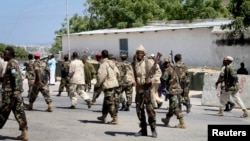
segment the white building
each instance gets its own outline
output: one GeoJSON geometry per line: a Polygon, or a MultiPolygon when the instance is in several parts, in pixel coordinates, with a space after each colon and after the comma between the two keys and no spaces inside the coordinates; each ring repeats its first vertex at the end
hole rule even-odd
{"type": "Polygon", "coordinates": [[[182,53],[184,62],[189,66],[206,66],[220,68],[222,64],[223,57],[229,55],[235,58],[236,67],[239,67],[240,62],[244,61],[247,68],[250,72],[250,65],[248,65],[250,61],[249,55],[250,53],[250,45],[241,46],[239,45],[235,46],[217,45],[217,40],[225,36],[219,27],[224,24],[230,23],[231,21],[224,19],[218,19],[214,20],[205,20],[201,22],[185,23],[155,24],[150,24],[152,25],[137,28],[119,29],[109,29],[89,31],[70,34],[70,47],[68,47],[68,36],[66,35],[62,36],[62,53],[67,54],[70,50],[71,54],[75,51],[79,52],[81,55],[85,50],[91,54],[94,54],[106,48],[111,53],[119,56],[120,52],[127,52],[131,59],[137,47],[141,44],[146,48],[148,55],[159,52],[163,54],[163,58],[170,57],[170,52],[173,51],[173,54],[182,53]]]}

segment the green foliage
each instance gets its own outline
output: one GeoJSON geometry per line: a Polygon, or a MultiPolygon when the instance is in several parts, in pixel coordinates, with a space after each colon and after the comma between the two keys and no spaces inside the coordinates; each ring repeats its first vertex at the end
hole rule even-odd
{"type": "Polygon", "coordinates": [[[7,46],[13,47],[15,52],[15,56],[17,56],[14,58],[21,59],[27,58],[29,53],[25,51],[25,49],[24,48],[12,45],[5,45],[7,44],[0,43],[0,52],[3,52],[7,46]]]}
{"type": "MultiPolygon", "coordinates": [[[[82,32],[83,31],[102,29],[115,28],[126,28],[137,27],[146,25],[149,21],[160,20],[184,20],[191,21],[195,19],[219,18],[224,17],[228,17],[229,13],[226,7],[222,5],[221,0],[86,0],[86,2],[83,6],[87,9],[86,10],[84,15],[78,15],[76,14],[71,17],[69,21],[69,25],[70,33],[82,32]]],[[[60,36],[67,34],[67,23],[66,19],[62,24],[62,28],[54,32],[57,36],[54,40],[54,42],[50,51],[56,53],[62,49],[62,45],[60,36]]]]}

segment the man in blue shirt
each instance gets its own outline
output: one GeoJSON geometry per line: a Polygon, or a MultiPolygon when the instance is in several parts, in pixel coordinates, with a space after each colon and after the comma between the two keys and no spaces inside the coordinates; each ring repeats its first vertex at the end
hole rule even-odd
{"type": "Polygon", "coordinates": [[[50,73],[50,77],[49,84],[51,85],[55,85],[55,77],[56,65],[56,61],[54,57],[54,55],[50,55],[49,58],[48,62],[47,62],[49,67],[50,73]]]}

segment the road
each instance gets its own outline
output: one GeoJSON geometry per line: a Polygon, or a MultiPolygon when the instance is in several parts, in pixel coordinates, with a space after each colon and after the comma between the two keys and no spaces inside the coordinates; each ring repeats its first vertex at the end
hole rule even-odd
{"type": "MultiPolygon", "coordinates": [[[[226,113],[225,117],[220,117],[215,114],[218,113],[218,107],[213,107],[201,106],[201,101],[202,91],[191,91],[190,95],[192,106],[192,111],[188,114],[184,112],[185,120],[187,128],[185,129],[179,129],[162,126],[161,118],[165,117],[168,105],[168,101],[165,101],[163,105],[160,109],[156,109],[157,117],[157,128],[158,138],[152,138],[150,128],[148,125],[148,137],[135,137],[134,134],[139,131],[139,122],[136,115],[135,104],[133,103],[130,111],[119,111],[118,115],[119,121],[118,125],[101,124],[96,118],[101,115],[101,111],[103,95],[97,100],[97,104],[88,109],[86,103],[78,96],[78,104],[75,109],[68,109],[70,102],[66,92],[63,92],[61,97],[57,97],[59,82],[57,82],[55,86],[50,86],[51,96],[53,101],[54,109],[53,113],[43,112],[47,107],[42,95],[40,93],[34,104],[34,111],[26,111],[27,121],[28,119],[29,135],[29,141],[83,141],[81,140],[90,141],[102,141],[106,140],[123,141],[127,141],[131,140],[136,141],[168,140],[175,141],[207,141],[208,124],[250,124],[250,118],[243,119],[239,117],[243,112],[239,109],[233,109],[233,111],[226,113]]],[[[12,113],[11,114],[4,128],[0,130],[0,140],[14,141],[16,136],[20,134],[17,123],[12,113]]],[[[27,82],[24,80],[24,87],[25,91],[23,94],[25,103],[27,100],[27,82]]],[[[171,127],[179,123],[178,121],[174,115],[170,122],[171,127]]],[[[107,121],[112,120],[109,115],[107,121]]],[[[92,91],[89,93],[92,98],[92,91]]]]}

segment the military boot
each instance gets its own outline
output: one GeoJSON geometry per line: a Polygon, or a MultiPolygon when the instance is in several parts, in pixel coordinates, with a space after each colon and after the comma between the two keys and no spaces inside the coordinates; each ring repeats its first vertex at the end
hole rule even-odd
{"type": "Polygon", "coordinates": [[[216,114],[219,116],[224,116],[224,112],[222,108],[221,110],[220,108],[219,113],[216,114]]]}
{"type": "Polygon", "coordinates": [[[120,110],[118,111],[125,111],[125,110],[127,107],[125,103],[126,102],[122,102],[122,106],[120,110]]]}
{"type": "Polygon", "coordinates": [[[52,102],[51,101],[48,105],[48,108],[45,110],[48,112],[52,112],[53,110],[52,102]]]}
{"type": "Polygon", "coordinates": [[[141,124],[141,130],[135,134],[136,137],[141,136],[147,136],[147,124],[145,123],[143,124],[141,124]]]}
{"type": "Polygon", "coordinates": [[[102,122],[102,123],[106,123],[106,116],[108,115],[104,115],[96,118],[102,122]]]}
{"type": "Polygon", "coordinates": [[[230,112],[235,106],[235,104],[234,103],[229,101],[228,104],[230,105],[228,111],[230,112]]]}
{"type": "Polygon", "coordinates": [[[96,103],[96,99],[94,97],[91,102],[91,105],[95,105],[96,103]]]}
{"type": "Polygon", "coordinates": [[[21,133],[22,134],[15,139],[19,140],[28,141],[28,130],[27,129],[23,129],[21,133]]]}
{"type": "Polygon", "coordinates": [[[59,93],[55,96],[61,96],[61,92],[59,90],[59,93]]]}
{"type": "Polygon", "coordinates": [[[180,118],[179,120],[179,124],[174,126],[176,127],[174,128],[180,128],[185,129],[186,128],[184,120],[184,118],[180,118]]]}
{"type": "Polygon", "coordinates": [[[248,113],[246,109],[243,109],[243,116],[242,114],[241,118],[245,118],[248,117],[248,113]]]}
{"type": "Polygon", "coordinates": [[[157,138],[157,133],[155,128],[151,128],[152,133],[152,137],[155,138],[157,138]]]}
{"type": "Polygon", "coordinates": [[[24,103],[22,104],[24,104],[24,108],[28,110],[33,110],[33,103],[28,104],[24,103]]]}
{"type": "Polygon", "coordinates": [[[191,112],[191,108],[192,106],[189,102],[186,107],[187,108],[186,112],[189,113],[191,112]]]}
{"type": "Polygon", "coordinates": [[[170,117],[165,117],[167,118],[162,118],[161,121],[163,122],[165,126],[169,126],[170,117]]]}
{"type": "Polygon", "coordinates": [[[123,110],[126,111],[130,111],[130,107],[129,109],[130,106],[131,105],[127,104],[125,109],[123,110]]]}
{"type": "Polygon", "coordinates": [[[111,122],[110,120],[108,123],[109,124],[114,124],[114,125],[118,124],[118,117],[114,117],[111,122]]]}
{"type": "Polygon", "coordinates": [[[91,101],[90,100],[86,100],[87,106],[88,104],[88,109],[92,108],[91,107],[91,101]]]}

